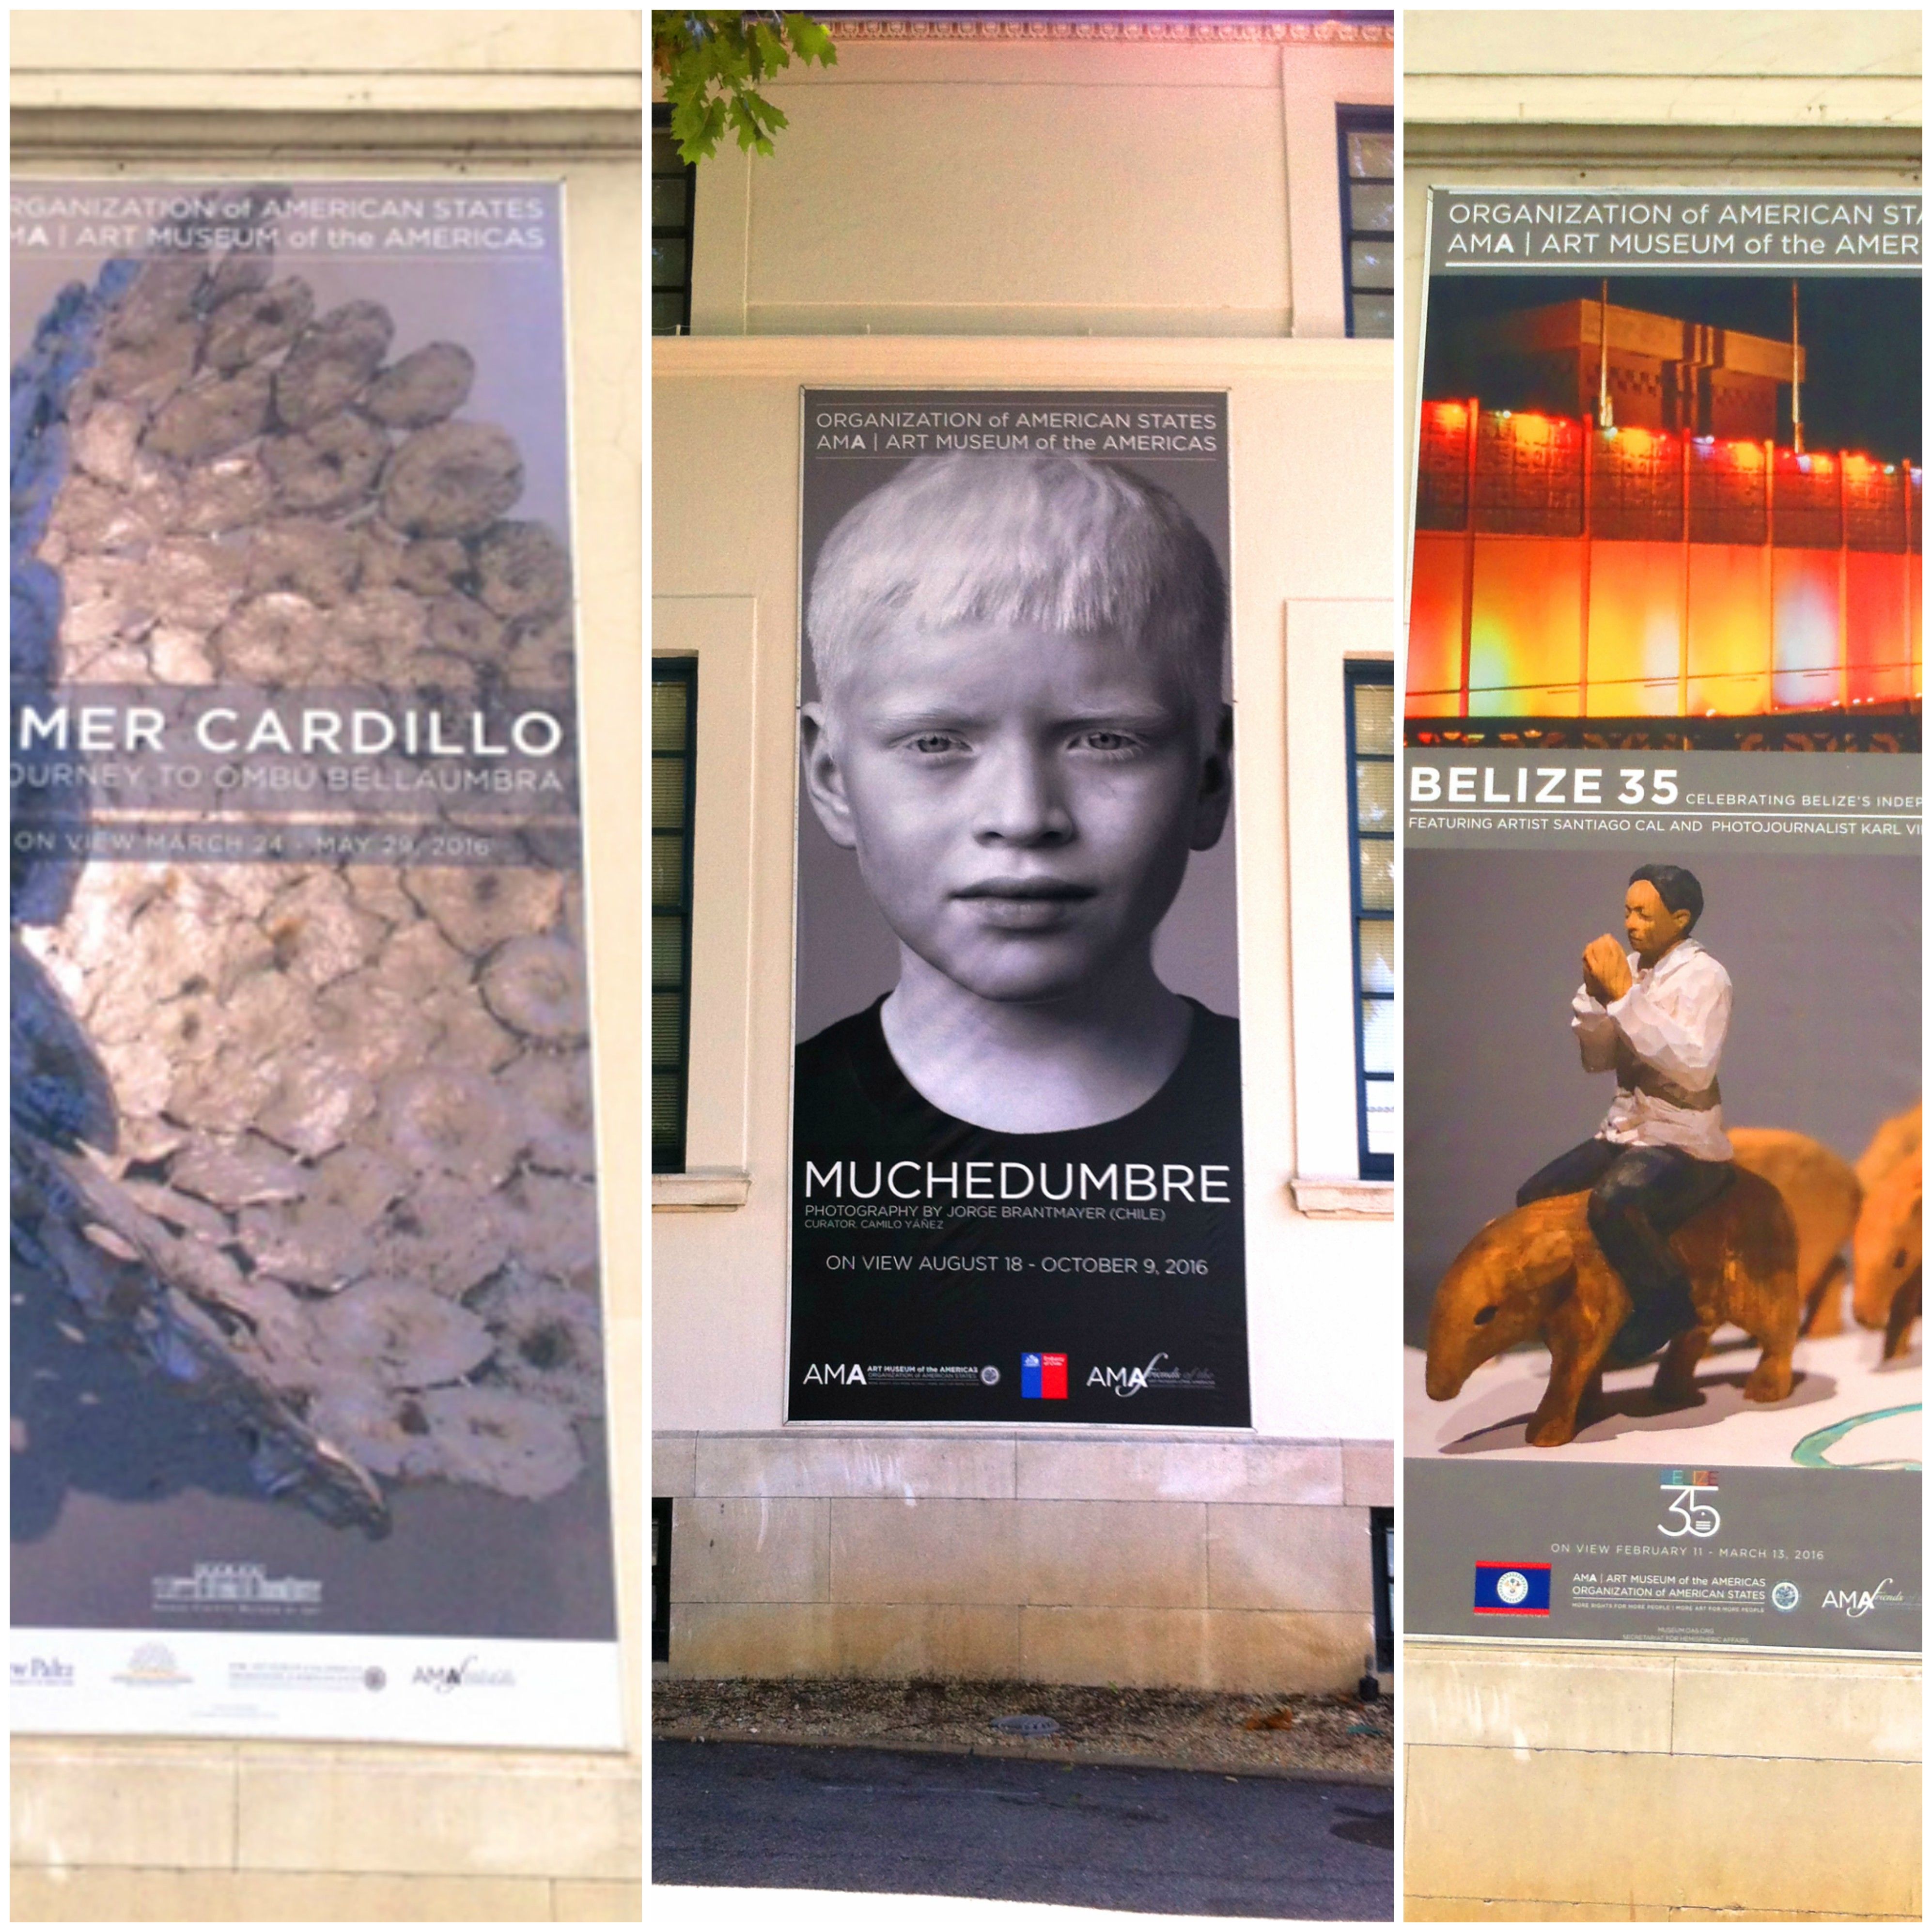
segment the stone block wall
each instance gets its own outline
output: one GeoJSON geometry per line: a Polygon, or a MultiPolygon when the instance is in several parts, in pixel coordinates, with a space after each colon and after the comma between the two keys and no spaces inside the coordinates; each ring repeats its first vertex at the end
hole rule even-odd
{"type": "Polygon", "coordinates": [[[1328,1690],[1353,1685],[1373,1648],[1369,1508],[1392,1500],[1390,1450],[1386,1443],[1282,1441],[1154,1432],[1101,1440],[1076,1432],[865,1431],[658,1436],[654,1444],[653,1495],[672,1497],[670,1673],[686,1676],[932,1676],[1271,1691],[1328,1690]]]}
{"type": "Polygon", "coordinates": [[[1900,1920],[1922,1916],[1922,1666],[1916,1659],[1411,1641],[1402,1652],[1405,1918],[1409,1921],[1900,1920]]]}

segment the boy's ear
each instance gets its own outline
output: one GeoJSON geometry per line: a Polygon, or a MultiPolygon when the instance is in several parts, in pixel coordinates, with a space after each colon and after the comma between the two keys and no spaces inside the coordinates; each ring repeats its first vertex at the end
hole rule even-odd
{"type": "Polygon", "coordinates": [[[1232,707],[1223,704],[1213,746],[1202,763],[1199,794],[1197,796],[1190,845],[1192,850],[1204,850],[1215,846],[1222,836],[1232,801],[1232,707]]]}
{"type": "Polygon", "coordinates": [[[857,840],[842,772],[833,752],[823,704],[812,702],[802,706],[800,715],[800,744],[804,780],[808,799],[820,822],[834,844],[847,850],[856,849],[857,840]]]}

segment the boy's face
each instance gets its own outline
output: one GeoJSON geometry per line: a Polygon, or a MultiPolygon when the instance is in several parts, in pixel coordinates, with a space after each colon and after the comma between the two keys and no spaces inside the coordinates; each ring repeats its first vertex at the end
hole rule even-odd
{"type": "Polygon", "coordinates": [[[942,632],[893,631],[865,654],[831,700],[804,708],[803,745],[808,787],[816,812],[835,842],[856,851],[867,887],[900,940],[956,983],[987,999],[1032,1003],[1064,996],[1148,944],[1179,888],[1191,850],[1212,846],[1221,832],[1230,796],[1226,735],[1209,752],[1177,679],[1114,636],[968,626],[942,632]]]}

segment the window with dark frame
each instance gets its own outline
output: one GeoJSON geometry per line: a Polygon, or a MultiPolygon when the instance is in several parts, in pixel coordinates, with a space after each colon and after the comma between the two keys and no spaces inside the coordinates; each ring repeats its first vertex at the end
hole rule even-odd
{"type": "Polygon", "coordinates": [[[1351,874],[1354,936],[1359,1174],[1364,1179],[1391,1180],[1394,1175],[1395,1002],[1394,932],[1394,770],[1393,666],[1386,662],[1351,663],[1345,666],[1351,831],[1351,874]]]}
{"type": "Polygon", "coordinates": [[[652,1497],[651,1522],[652,1655],[653,1661],[669,1662],[670,1630],[670,1571],[674,1505],[674,1498],[652,1497]]]}
{"type": "Polygon", "coordinates": [[[670,108],[654,105],[652,132],[652,334],[676,335],[689,333],[696,168],[683,162],[669,126],[670,108]]]}
{"type": "Polygon", "coordinates": [[[1392,1671],[1394,1666],[1393,1604],[1395,1562],[1394,1512],[1392,1507],[1376,1506],[1370,1509],[1376,1669],[1384,1674],[1392,1671]]]}
{"type": "Polygon", "coordinates": [[[1352,338],[1393,338],[1394,328],[1395,169],[1392,108],[1340,107],[1336,110],[1342,206],[1342,232],[1347,334],[1352,338]]]}
{"type": "Polygon", "coordinates": [[[688,657],[654,658],[652,670],[652,1134],[653,1172],[681,1172],[685,1169],[689,1068],[691,916],[692,905],[698,660],[688,657]]]}

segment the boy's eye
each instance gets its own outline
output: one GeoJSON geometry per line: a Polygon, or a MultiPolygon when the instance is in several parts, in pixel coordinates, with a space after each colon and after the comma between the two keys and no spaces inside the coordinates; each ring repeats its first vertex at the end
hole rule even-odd
{"type": "Polygon", "coordinates": [[[1138,741],[1126,733],[1107,730],[1095,730],[1081,734],[1075,742],[1078,748],[1096,752],[1118,753],[1130,752],[1138,748],[1138,741]]]}
{"type": "Polygon", "coordinates": [[[949,752],[963,748],[963,741],[953,734],[941,732],[928,732],[919,734],[910,740],[910,748],[918,753],[932,754],[949,752]]]}

